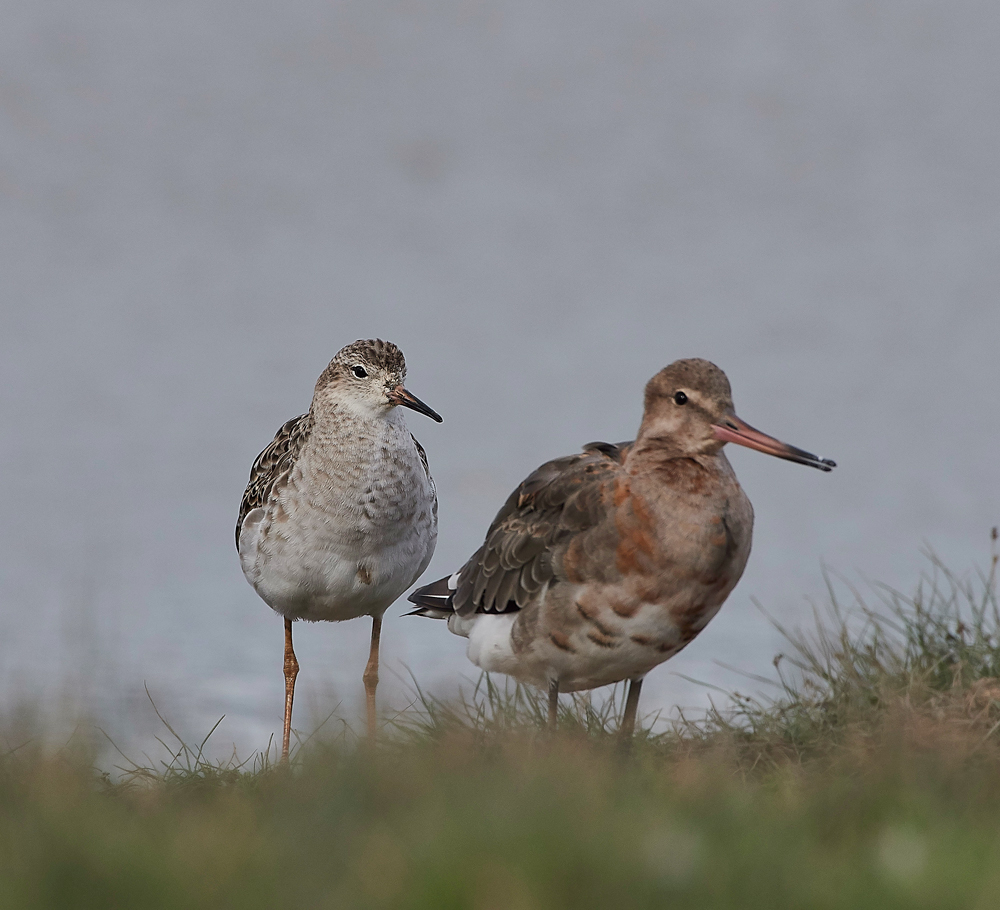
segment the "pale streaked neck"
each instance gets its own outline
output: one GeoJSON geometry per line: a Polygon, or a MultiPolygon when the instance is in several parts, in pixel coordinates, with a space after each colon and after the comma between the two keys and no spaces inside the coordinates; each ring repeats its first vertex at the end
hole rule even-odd
{"type": "Polygon", "coordinates": [[[710,467],[721,451],[722,443],[713,439],[703,441],[702,445],[696,445],[694,438],[681,438],[668,426],[653,420],[648,421],[644,420],[636,440],[628,454],[625,468],[631,473],[657,468],[677,459],[689,459],[697,462],[705,467],[710,467]]]}
{"type": "Polygon", "coordinates": [[[326,391],[321,398],[314,398],[311,410],[317,427],[334,426],[342,426],[345,420],[375,426],[391,426],[405,430],[407,425],[399,407],[386,406],[352,394],[326,391]]]}

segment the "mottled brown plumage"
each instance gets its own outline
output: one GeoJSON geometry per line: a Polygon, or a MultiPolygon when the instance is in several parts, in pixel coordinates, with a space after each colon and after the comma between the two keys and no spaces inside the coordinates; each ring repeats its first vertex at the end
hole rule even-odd
{"type": "Polygon", "coordinates": [[[288,421],[279,429],[271,443],[259,454],[251,469],[250,478],[242,499],[235,533],[237,550],[239,545],[240,532],[247,514],[253,509],[264,506],[278,485],[286,481],[302,447],[308,437],[314,422],[311,412],[288,421]]]}
{"type": "Polygon", "coordinates": [[[826,470],[834,465],[754,431],[735,416],[728,380],[719,368],[704,360],[682,360],[662,370],[647,383],[643,421],[634,443],[591,443],[582,453],[546,462],[522,482],[499,511],[482,546],[456,574],[415,591],[410,598],[421,615],[448,619],[451,631],[469,638],[469,658],[483,669],[505,673],[548,690],[553,700],[558,692],[591,688],[624,679],[632,680],[626,728],[633,722],[639,684],[645,673],[686,646],[713,617],[742,574],[750,549],[753,512],[721,449],[728,440],[826,470]]]}
{"type": "Polygon", "coordinates": [[[476,612],[502,613],[524,608],[541,587],[553,579],[556,566],[561,566],[567,549],[578,534],[593,527],[605,514],[606,481],[613,476],[620,454],[616,447],[602,446],[603,451],[594,446],[577,455],[560,458],[542,465],[519,485],[496,516],[483,545],[464,567],[453,601],[455,614],[466,616],[476,612]]]}

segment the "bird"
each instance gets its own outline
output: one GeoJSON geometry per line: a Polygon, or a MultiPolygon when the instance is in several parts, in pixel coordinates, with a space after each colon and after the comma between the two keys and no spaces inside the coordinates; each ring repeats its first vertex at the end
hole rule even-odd
{"type": "Polygon", "coordinates": [[[723,371],[709,360],[681,359],[660,370],[645,386],[643,416],[635,440],[616,444],[597,442],[583,446],[581,452],[543,463],[514,490],[495,517],[480,548],[454,573],[415,590],[408,599],[417,607],[409,614],[446,620],[451,633],[468,638],[467,655],[481,670],[506,674],[548,693],[548,727],[555,728],[559,694],[591,689],[628,680],[628,692],[619,732],[624,738],[633,736],[642,681],[648,672],[686,647],[716,614],[743,574],[751,548],[753,509],[722,449],[730,442],[829,472],[836,463],[786,444],[751,427],[736,415],[729,381],[723,371]]]}
{"type": "Polygon", "coordinates": [[[308,412],[284,423],[253,463],[236,524],[236,543],[243,573],[258,595],[284,619],[285,639],[284,661],[285,703],[281,761],[288,762],[294,684],[299,669],[292,645],[292,621],[340,621],[362,616],[373,617],[369,659],[363,675],[369,739],[374,739],[376,728],[376,693],[382,617],[388,607],[421,576],[432,558],[437,538],[438,497],[424,448],[408,430],[401,409],[408,408],[441,422],[440,415],[405,388],[406,366],[402,351],[392,342],[368,338],[342,347],[318,378],[308,412]]]}

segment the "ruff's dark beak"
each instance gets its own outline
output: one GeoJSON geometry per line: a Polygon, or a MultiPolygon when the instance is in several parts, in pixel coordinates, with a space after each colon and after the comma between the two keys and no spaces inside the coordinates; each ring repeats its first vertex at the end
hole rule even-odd
{"type": "Polygon", "coordinates": [[[442,422],[441,416],[426,404],[407,390],[401,384],[394,389],[388,392],[388,400],[394,405],[407,407],[425,415],[438,422],[442,422]]]}
{"type": "Polygon", "coordinates": [[[808,465],[827,472],[832,470],[836,463],[782,442],[757,430],[731,413],[712,425],[715,437],[725,442],[731,442],[764,452],[771,455],[798,463],[808,465]]]}

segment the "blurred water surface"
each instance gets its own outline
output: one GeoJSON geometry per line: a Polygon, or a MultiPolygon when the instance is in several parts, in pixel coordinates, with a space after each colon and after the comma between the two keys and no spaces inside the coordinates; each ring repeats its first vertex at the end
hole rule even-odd
{"type": "MultiPolygon", "coordinates": [[[[997,496],[1000,213],[999,7],[981,2],[624,2],[505,0],[423,3],[53,0],[5,5],[0,43],[0,461],[6,483],[0,537],[0,682],[3,704],[74,705],[131,743],[149,720],[142,683],[192,737],[226,713],[219,739],[258,748],[281,720],[281,624],[241,578],[232,530],[251,461],[284,420],[307,409],[314,379],[340,346],[359,337],[390,337],[408,356],[410,388],[444,415],[444,425],[407,417],[428,452],[441,497],[441,537],[429,579],[465,560],[510,489],[539,463],[595,439],[629,439],[637,428],[645,379],[678,356],[708,356],[728,372],[741,416],[782,439],[839,460],[829,476],[741,449],[730,456],[758,514],[748,572],[719,617],[686,652],[648,677],[643,709],[705,704],[707,691],[677,673],[725,687],[754,685],[718,663],[766,675],[781,640],[751,603],[753,596],[789,625],[809,621],[808,597],[823,598],[822,565],[910,588],[927,542],[958,570],[985,559],[987,529],[1000,519],[997,496]]],[[[299,726],[337,706],[350,718],[360,709],[368,622],[300,628],[299,726]]],[[[472,674],[462,643],[440,624],[398,617],[391,609],[383,638],[385,703],[405,705],[407,672],[443,695],[472,674]]]]}

